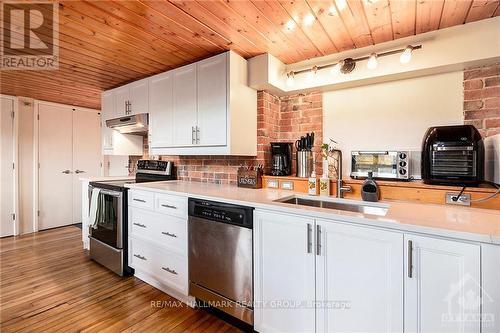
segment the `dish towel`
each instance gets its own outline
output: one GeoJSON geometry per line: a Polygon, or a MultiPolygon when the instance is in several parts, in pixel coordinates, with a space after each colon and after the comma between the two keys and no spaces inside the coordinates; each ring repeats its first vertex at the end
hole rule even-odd
{"type": "Polygon", "coordinates": [[[89,226],[95,229],[98,221],[97,214],[98,212],[100,192],[102,190],[98,188],[93,188],[92,190],[89,217],[89,226]]]}

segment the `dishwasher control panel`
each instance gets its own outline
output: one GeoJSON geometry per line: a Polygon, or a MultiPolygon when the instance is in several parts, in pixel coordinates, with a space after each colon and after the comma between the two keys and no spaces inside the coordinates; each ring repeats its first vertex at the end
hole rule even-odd
{"type": "Polygon", "coordinates": [[[189,201],[189,216],[205,219],[217,222],[226,223],[249,228],[253,228],[253,208],[249,207],[230,204],[190,198],[189,201]]]}

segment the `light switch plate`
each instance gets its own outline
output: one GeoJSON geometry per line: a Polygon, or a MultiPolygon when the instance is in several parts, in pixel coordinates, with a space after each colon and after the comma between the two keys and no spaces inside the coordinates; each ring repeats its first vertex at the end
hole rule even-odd
{"type": "Polygon", "coordinates": [[[281,188],[287,190],[293,190],[294,186],[294,185],[293,181],[282,181],[281,184],[281,188]]]}
{"type": "Polygon", "coordinates": [[[267,187],[270,188],[277,188],[275,189],[279,188],[279,184],[278,180],[270,179],[268,179],[267,182],[267,187]]]}
{"type": "Polygon", "coordinates": [[[446,195],[446,204],[459,205],[470,206],[471,204],[471,196],[472,195],[463,193],[458,199],[457,201],[453,200],[453,199],[457,197],[459,193],[447,192],[446,195]]]}

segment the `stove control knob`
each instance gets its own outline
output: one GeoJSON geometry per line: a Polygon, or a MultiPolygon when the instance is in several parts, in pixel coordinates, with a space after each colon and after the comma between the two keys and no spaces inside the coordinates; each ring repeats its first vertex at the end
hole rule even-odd
{"type": "Polygon", "coordinates": [[[405,175],[407,173],[406,169],[400,169],[399,172],[401,175],[405,175]]]}
{"type": "Polygon", "coordinates": [[[404,167],[408,164],[404,161],[402,161],[399,163],[400,167],[404,167]]]}
{"type": "Polygon", "coordinates": [[[400,153],[399,158],[402,159],[406,159],[407,155],[406,153],[400,153]]]}

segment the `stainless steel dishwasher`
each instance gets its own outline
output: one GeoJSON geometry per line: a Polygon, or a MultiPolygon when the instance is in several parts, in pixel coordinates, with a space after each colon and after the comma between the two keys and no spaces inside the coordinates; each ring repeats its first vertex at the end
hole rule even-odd
{"type": "Polygon", "coordinates": [[[189,291],[190,295],[253,326],[253,230],[253,208],[204,200],[189,198],[189,219],[188,223],[189,237],[188,251],[189,255],[189,291]]]}

